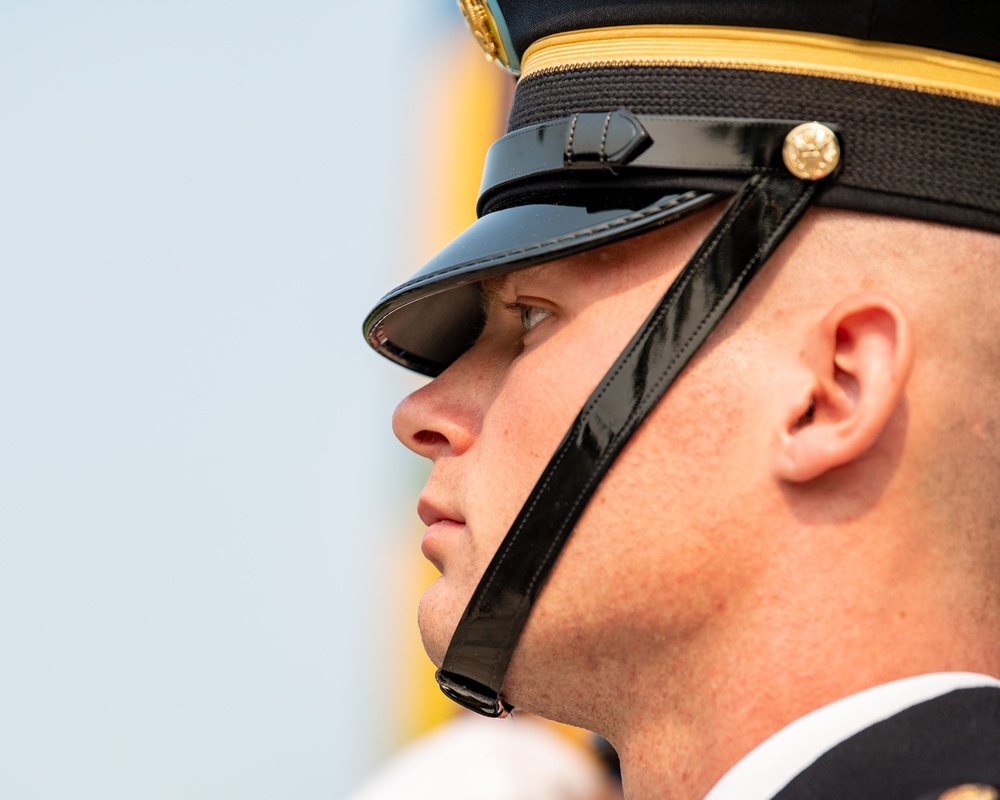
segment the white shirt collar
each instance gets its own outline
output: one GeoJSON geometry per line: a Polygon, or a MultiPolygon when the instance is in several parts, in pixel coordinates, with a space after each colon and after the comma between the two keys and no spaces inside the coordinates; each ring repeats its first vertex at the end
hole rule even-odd
{"type": "Polygon", "coordinates": [[[764,741],[733,766],[712,788],[704,800],[768,800],[824,753],[854,734],[909,707],[957,689],[990,686],[1000,687],[1000,680],[985,675],[955,672],[927,674],[903,679],[874,687],[836,701],[799,718],[764,741]]]}

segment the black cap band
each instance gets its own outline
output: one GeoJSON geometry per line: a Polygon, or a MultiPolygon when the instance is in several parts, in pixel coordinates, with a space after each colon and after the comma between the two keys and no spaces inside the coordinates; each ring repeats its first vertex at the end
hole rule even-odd
{"type": "MultiPolygon", "coordinates": [[[[596,66],[532,74],[519,82],[510,119],[510,127],[517,130],[574,114],[626,107],[635,115],[741,117],[753,108],[753,116],[771,119],[817,119],[833,123],[852,156],[820,201],[821,205],[920,218],[1000,232],[1000,109],[1000,105],[861,82],[756,70],[644,66],[596,66]]],[[[719,191],[718,184],[705,180],[709,175],[680,174],[675,179],[687,188],[719,191]]]]}

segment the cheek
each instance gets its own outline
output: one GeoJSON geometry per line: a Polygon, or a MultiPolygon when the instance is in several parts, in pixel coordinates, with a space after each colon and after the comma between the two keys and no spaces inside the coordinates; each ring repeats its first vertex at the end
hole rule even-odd
{"type": "Polygon", "coordinates": [[[611,298],[599,307],[590,308],[533,348],[529,348],[510,366],[484,415],[475,455],[474,490],[478,505],[488,512],[488,518],[479,520],[480,532],[489,543],[481,555],[490,557],[506,532],[567,431],[594,389],[620,354],[644,316],[642,309],[627,307],[626,298],[611,298]]]}
{"type": "Polygon", "coordinates": [[[683,636],[697,629],[718,612],[749,565],[757,562],[762,541],[746,535],[746,514],[752,514],[765,475],[758,459],[760,434],[724,387],[724,377],[736,371],[730,363],[709,375],[711,364],[699,364],[684,374],[629,443],[590,502],[557,565],[552,581],[553,596],[570,597],[575,605],[568,616],[593,621],[593,628],[622,632],[667,626],[672,636],[683,636]]]}
{"type": "Polygon", "coordinates": [[[552,353],[530,354],[515,364],[484,417],[477,450],[478,472],[488,496],[503,500],[512,510],[504,515],[504,523],[510,524],[593,389],[604,373],[604,367],[584,363],[571,349],[559,347],[557,340],[552,342],[552,353]]]}

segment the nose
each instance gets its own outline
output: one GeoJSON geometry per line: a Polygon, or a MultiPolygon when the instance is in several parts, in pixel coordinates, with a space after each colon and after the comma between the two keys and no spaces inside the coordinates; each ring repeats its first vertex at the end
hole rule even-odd
{"type": "Polygon", "coordinates": [[[403,399],[396,408],[392,420],[393,433],[406,447],[421,456],[434,460],[444,455],[459,455],[470,447],[479,431],[482,412],[475,401],[478,393],[468,380],[463,379],[464,372],[455,369],[454,365],[426,385],[403,399]]]}

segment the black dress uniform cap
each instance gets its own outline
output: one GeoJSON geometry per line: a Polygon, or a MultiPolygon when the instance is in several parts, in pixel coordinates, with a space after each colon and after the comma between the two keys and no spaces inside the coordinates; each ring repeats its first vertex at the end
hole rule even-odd
{"type": "Polygon", "coordinates": [[[1000,5],[992,0],[851,0],[836,4],[767,0],[680,2],[529,0],[459,0],[483,48],[519,75],[507,134],[489,150],[478,206],[480,219],[413,277],[381,299],[364,322],[365,337],[380,354],[417,371],[436,376],[474,343],[483,325],[481,282],[488,277],[563,257],[655,229],[723,197],[734,195],[713,231],[581,411],[491,564],[454,635],[439,680],[447,694],[484,714],[503,714],[502,676],[533,601],[585,504],[629,437],[791,227],[812,203],[1000,231],[1000,5]]]}
{"type": "MultiPolygon", "coordinates": [[[[850,156],[817,200],[819,204],[929,219],[1000,231],[1000,29],[1000,4],[979,0],[955,3],[858,0],[834,5],[773,0],[693,2],[533,2],[529,0],[461,0],[487,48],[495,41],[521,69],[510,118],[510,136],[503,154],[491,157],[479,206],[482,219],[409,281],[384,297],[365,321],[365,336],[379,352],[417,371],[436,375],[472,342],[480,325],[478,293],[468,287],[487,275],[533,264],[640,232],[699,204],[688,192],[734,192],[743,179],[733,164],[710,165],[690,159],[671,162],[637,151],[617,165],[585,153],[506,182],[495,180],[497,170],[533,155],[514,146],[525,143],[533,126],[569,119],[579,112],[605,113],[625,108],[637,115],[831,121],[850,156]],[[680,206],[623,222],[622,216],[647,207],[672,191],[680,206]]],[[[703,135],[693,135],[681,145],[696,155],[713,155],[703,135]]],[[[562,156],[562,142],[553,144],[555,156],[562,156]]]]}

